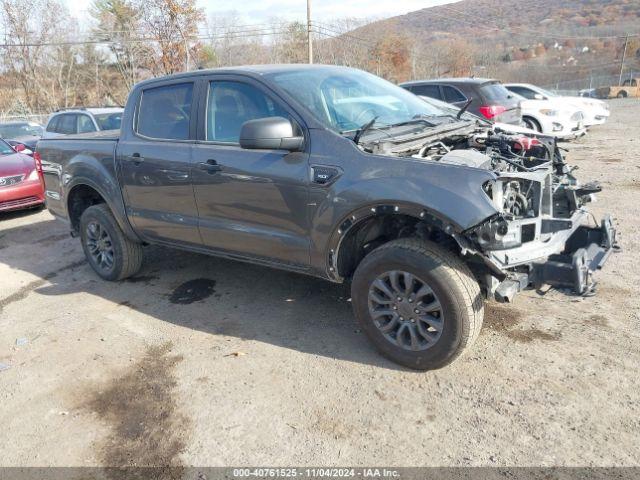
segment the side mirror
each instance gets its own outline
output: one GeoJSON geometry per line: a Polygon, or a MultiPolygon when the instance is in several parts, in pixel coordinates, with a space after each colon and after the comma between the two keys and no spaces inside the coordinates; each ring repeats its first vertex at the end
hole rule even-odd
{"type": "Polygon", "coordinates": [[[25,145],[23,144],[15,144],[13,147],[16,152],[22,152],[27,149],[25,145]]]}
{"type": "Polygon", "coordinates": [[[282,150],[297,151],[302,148],[304,141],[303,136],[294,136],[294,129],[292,123],[288,120],[282,117],[268,117],[247,121],[242,125],[240,133],[240,148],[249,149],[282,150]]]}
{"type": "Polygon", "coordinates": [[[536,93],[534,95],[534,99],[539,100],[544,100],[544,96],[542,94],[536,93]]]}

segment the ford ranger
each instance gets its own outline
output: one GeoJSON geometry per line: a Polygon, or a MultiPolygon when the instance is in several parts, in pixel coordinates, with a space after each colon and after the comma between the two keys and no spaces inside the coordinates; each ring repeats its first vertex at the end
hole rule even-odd
{"type": "Polygon", "coordinates": [[[141,266],[144,245],[157,244],[241,260],[317,276],[333,282],[350,281],[354,313],[364,332],[383,355],[405,366],[423,370],[439,368],[453,361],[478,338],[486,298],[509,302],[518,291],[547,284],[585,295],[594,289],[593,275],[616,245],[615,230],[608,215],[597,225],[585,206],[601,188],[595,183],[580,184],[552,138],[509,132],[475,117],[440,109],[405,90],[369,73],[340,66],[272,65],[197,71],[137,83],[129,96],[120,130],[44,139],[36,147],[43,166],[47,209],[69,223],[72,236],[78,236],[90,265],[103,280],[120,280],[135,274],[141,266]]]}

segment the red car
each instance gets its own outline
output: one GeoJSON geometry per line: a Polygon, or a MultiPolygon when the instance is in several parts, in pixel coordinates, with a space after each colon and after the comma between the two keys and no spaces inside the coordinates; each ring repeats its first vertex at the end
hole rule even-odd
{"type": "Polygon", "coordinates": [[[0,139],[0,212],[35,207],[44,204],[44,185],[41,165],[39,157],[36,153],[35,158],[18,152],[5,141],[0,139]]]}

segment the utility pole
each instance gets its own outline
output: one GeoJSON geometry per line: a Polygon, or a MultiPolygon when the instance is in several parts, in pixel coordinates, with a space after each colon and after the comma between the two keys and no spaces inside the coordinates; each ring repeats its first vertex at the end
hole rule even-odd
{"type": "Polygon", "coordinates": [[[622,84],[622,80],[624,64],[626,53],[629,38],[629,34],[628,33],[625,37],[625,41],[622,56],[620,68],[619,79],[619,86],[623,85],[622,84]]]}
{"type": "Polygon", "coordinates": [[[313,57],[312,34],[311,11],[311,0],[307,0],[307,31],[308,53],[308,63],[313,65],[313,57]]]}

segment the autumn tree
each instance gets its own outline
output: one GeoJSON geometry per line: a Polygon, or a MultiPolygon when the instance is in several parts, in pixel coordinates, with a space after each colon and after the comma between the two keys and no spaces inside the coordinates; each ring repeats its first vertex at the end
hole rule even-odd
{"type": "Polygon", "coordinates": [[[193,69],[196,65],[193,59],[197,59],[201,45],[198,39],[198,27],[204,19],[204,14],[202,10],[196,7],[196,0],[132,0],[134,6],[140,13],[140,24],[147,37],[150,37],[153,41],[147,44],[151,46],[151,53],[148,58],[148,65],[154,75],[165,75],[193,69]]]}
{"type": "Polygon", "coordinates": [[[123,84],[122,91],[115,94],[121,102],[134,84],[140,80],[141,70],[145,67],[151,52],[146,42],[139,40],[142,35],[141,28],[141,13],[131,0],[94,0],[89,12],[97,24],[92,33],[96,39],[108,42],[108,47],[123,84]]]}
{"type": "Polygon", "coordinates": [[[46,44],[60,40],[66,12],[63,6],[56,0],[2,0],[1,9],[2,19],[6,36],[14,46],[7,46],[2,53],[4,72],[14,78],[23,91],[24,99],[30,110],[37,111],[49,108],[56,93],[51,91],[55,86],[57,76],[45,89],[43,84],[51,79],[48,69],[51,64],[51,47],[46,44]]]}
{"type": "Polygon", "coordinates": [[[399,82],[405,81],[411,77],[412,70],[410,40],[406,37],[399,34],[389,33],[381,38],[375,45],[371,53],[370,67],[372,71],[392,81],[399,82]]]}

